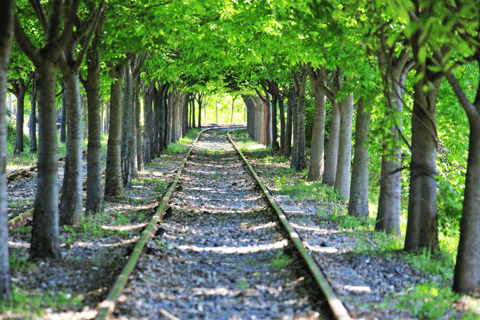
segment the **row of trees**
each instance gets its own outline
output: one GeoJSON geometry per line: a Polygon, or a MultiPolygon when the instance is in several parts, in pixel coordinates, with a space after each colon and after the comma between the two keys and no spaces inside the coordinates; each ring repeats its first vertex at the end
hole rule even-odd
{"type": "MultiPolygon", "coordinates": [[[[247,108],[248,130],[252,137],[291,157],[291,165],[298,170],[308,169],[308,178],[332,185],[339,194],[349,199],[349,213],[358,216],[368,215],[369,141],[382,157],[379,200],[376,229],[399,234],[401,198],[402,145],[409,147],[411,154],[407,236],[404,249],[428,248],[433,251],[438,249],[437,168],[438,133],[437,128],[437,103],[443,78],[447,79],[467,114],[471,128],[460,243],[454,285],[455,291],[473,293],[479,289],[478,256],[475,251],[479,240],[478,204],[480,161],[478,148],[479,98],[473,97],[474,85],[458,81],[454,73],[472,67],[478,75],[479,50],[479,3],[473,0],[464,2],[411,0],[349,1],[340,4],[334,1],[244,1],[222,0],[172,2],[138,0],[124,1],[32,0],[17,2],[15,11],[11,0],[0,44],[2,59],[0,81],[6,81],[12,31],[15,37],[10,75],[27,83],[31,72],[35,71],[39,129],[38,161],[39,173],[31,251],[31,258],[59,258],[58,223],[74,224],[81,214],[81,130],[80,81],[85,85],[88,109],[88,165],[86,213],[101,211],[103,196],[100,171],[100,131],[99,100],[101,95],[109,101],[110,115],[105,196],[119,196],[142,166],[183,134],[194,117],[192,99],[201,108],[202,98],[212,85],[221,84],[223,90],[242,93],[247,108]],[[63,77],[67,125],[67,157],[60,209],[56,187],[57,145],[56,120],[57,69],[63,77]],[[310,164],[307,158],[305,109],[307,90],[311,90],[315,106],[310,164]],[[413,102],[411,117],[411,136],[404,131],[403,111],[410,98],[413,102]],[[144,113],[144,139],[142,143],[140,125],[141,99],[144,113]],[[372,117],[379,121],[374,131],[370,127],[372,117]],[[353,168],[351,160],[353,140],[355,146],[353,168]]],[[[0,198],[2,237],[6,237],[6,196],[0,198]]],[[[5,246],[1,245],[2,276],[9,273],[5,246]]],[[[0,284],[1,296],[8,297],[8,277],[3,277],[0,284]]],[[[2,90],[0,124],[4,126],[5,96],[2,90]]],[[[5,90],[6,82],[0,85],[5,90]]]]}

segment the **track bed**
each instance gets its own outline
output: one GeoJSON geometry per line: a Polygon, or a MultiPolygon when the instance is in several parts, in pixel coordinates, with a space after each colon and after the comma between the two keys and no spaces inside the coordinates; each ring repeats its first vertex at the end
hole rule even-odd
{"type": "Polygon", "coordinates": [[[127,287],[118,300],[114,315],[117,319],[145,318],[150,319],[292,319],[326,319],[320,313],[322,299],[314,295],[319,292],[303,263],[298,257],[276,215],[270,212],[265,198],[240,157],[229,142],[225,131],[210,131],[203,134],[192,152],[169,204],[170,208],[154,238],[148,242],[127,287]]]}

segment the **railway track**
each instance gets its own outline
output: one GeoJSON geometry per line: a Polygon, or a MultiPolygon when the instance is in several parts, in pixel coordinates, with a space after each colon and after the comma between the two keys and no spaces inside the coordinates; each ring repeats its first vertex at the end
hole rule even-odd
{"type": "Polygon", "coordinates": [[[249,164],[224,131],[209,130],[201,134],[190,150],[152,220],[146,228],[107,298],[99,305],[97,319],[115,318],[214,319],[350,319],[348,314],[323,277],[320,269],[303,246],[300,238],[249,164]]]}

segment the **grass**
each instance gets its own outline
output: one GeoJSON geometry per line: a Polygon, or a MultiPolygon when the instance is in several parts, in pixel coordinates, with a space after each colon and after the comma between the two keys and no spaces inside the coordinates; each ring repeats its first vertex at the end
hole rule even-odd
{"type": "Polygon", "coordinates": [[[29,318],[38,318],[45,314],[46,308],[50,308],[54,312],[70,309],[79,309],[82,305],[82,297],[83,296],[65,292],[56,292],[48,290],[44,291],[37,290],[32,292],[25,291],[14,285],[12,287],[12,296],[10,302],[0,302],[0,313],[6,315],[10,318],[12,316],[19,316],[29,318]]]}
{"type": "Polygon", "coordinates": [[[278,271],[280,271],[285,268],[288,264],[290,260],[290,257],[282,252],[280,249],[279,251],[277,251],[274,258],[272,258],[270,265],[271,269],[278,271]]]}
{"type": "MultiPolygon", "coordinates": [[[[480,309],[476,300],[453,293],[451,289],[459,236],[458,232],[440,233],[439,238],[441,251],[432,255],[428,250],[421,250],[410,252],[403,251],[406,229],[406,218],[401,221],[401,236],[388,236],[383,232],[374,232],[377,195],[371,195],[370,217],[359,219],[348,214],[345,201],[330,187],[317,182],[306,181],[306,170],[299,173],[289,168],[289,160],[278,153],[273,152],[270,148],[266,148],[249,139],[244,129],[232,132],[237,144],[242,152],[255,163],[260,172],[263,167],[269,166],[269,173],[259,172],[262,177],[277,194],[289,195],[297,201],[309,200],[314,201],[321,208],[317,214],[321,223],[335,222],[340,230],[346,232],[357,239],[357,244],[353,249],[354,253],[382,257],[389,260],[393,259],[410,265],[425,275],[432,275],[435,280],[413,285],[399,294],[400,298],[396,297],[399,293],[386,297],[384,303],[394,303],[398,309],[408,309],[417,317],[421,319],[454,319],[457,311],[454,306],[460,298],[469,301],[468,306],[474,308],[480,309]]],[[[463,319],[479,319],[478,314],[468,311],[463,314],[463,319]]]]}

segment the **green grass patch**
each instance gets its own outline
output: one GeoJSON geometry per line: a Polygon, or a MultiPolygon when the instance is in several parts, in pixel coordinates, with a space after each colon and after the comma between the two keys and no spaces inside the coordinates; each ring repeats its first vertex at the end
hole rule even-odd
{"type": "Polygon", "coordinates": [[[54,313],[55,312],[70,309],[80,309],[82,305],[82,296],[73,294],[68,292],[56,292],[48,290],[43,292],[39,290],[31,292],[26,291],[14,285],[12,286],[12,297],[9,303],[0,302],[0,310],[3,315],[8,313],[14,316],[20,316],[28,318],[35,318],[40,317],[45,314],[45,309],[50,307],[54,313]]]}

